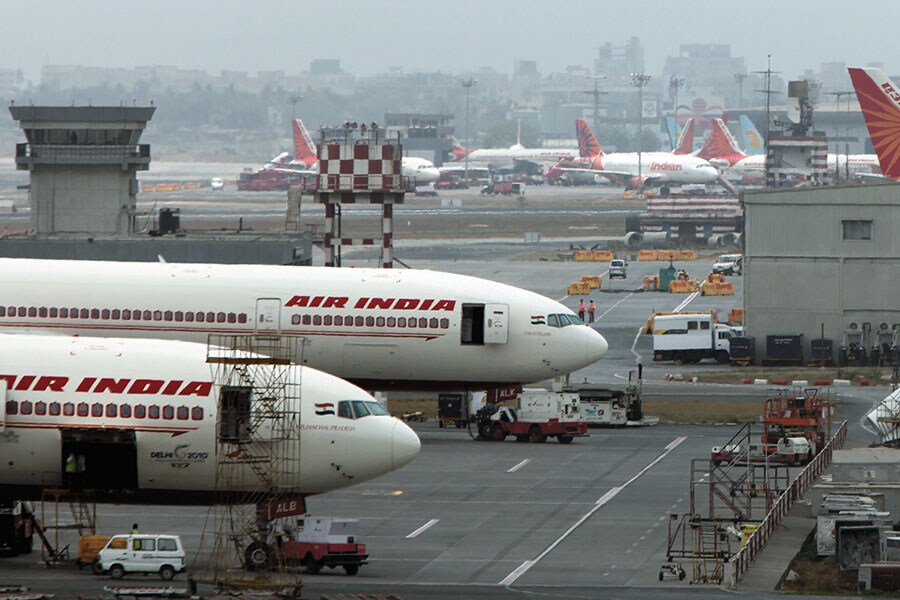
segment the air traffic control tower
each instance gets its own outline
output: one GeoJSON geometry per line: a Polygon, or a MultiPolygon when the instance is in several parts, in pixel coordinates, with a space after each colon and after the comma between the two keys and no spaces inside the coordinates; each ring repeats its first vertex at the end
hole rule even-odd
{"type": "Polygon", "coordinates": [[[11,106],[9,110],[13,118],[19,122],[28,142],[16,145],[16,169],[30,171],[32,224],[38,235],[84,233],[126,236],[133,234],[138,188],[137,171],[148,170],[151,161],[149,144],[139,144],[141,134],[155,111],[155,107],[87,107],[11,106]]]}

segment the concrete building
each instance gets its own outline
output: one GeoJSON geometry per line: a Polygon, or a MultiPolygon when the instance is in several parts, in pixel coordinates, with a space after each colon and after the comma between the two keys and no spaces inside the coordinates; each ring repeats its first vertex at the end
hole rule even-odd
{"type": "Polygon", "coordinates": [[[27,141],[16,146],[16,169],[30,171],[32,222],[33,228],[38,234],[83,233],[130,235],[134,230],[133,218],[136,212],[136,198],[138,191],[137,171],[149,169],[150,149],[149,144],[139,144],[141,134],[155,111],[154,107],[86,107],[10,106],[10,113],[23,129],[27,141]]]}
{"type": "Polygon", "coordinates": [[[892,343],[900,328],[900,303],[896,302],[900,268],[900,186],[892,184],[847,187],[802,188],[774,191],[745,192],[742,197],[745,211],[744,305],[747,332],[756,338],[757,360],[766,359],[766,336],[778,334],[804,334],[804,362],[811,359],[811,341],[820,338],[824,326],[824,338],[833,340],[836,360],[839,345],[855,343],[865,348],[892,343]]]}

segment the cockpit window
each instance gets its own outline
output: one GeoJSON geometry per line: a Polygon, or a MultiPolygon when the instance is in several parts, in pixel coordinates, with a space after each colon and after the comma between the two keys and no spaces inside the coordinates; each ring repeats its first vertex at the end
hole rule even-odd
{"type": "Polygon", "coordinates": [[[553,327],[560,327],[558,315],[554,314],[552,314],[548,316],[547,321],[547,325],[553,327]]]}
{"type": "Polygon", "coordinates": [[[343,400],[338,403],[338,416],[344,418],[357,419],[372,415],[380,416],[389,414],[378,402],[359,400],[343,400]]]}
{"type": "Polygon", "coordinates": [[[583,325],[583,321],[573,314],[563,314],[552,314],[547,316],[547,325],[553,327],[565,327],[569,325],[583,325]]]}

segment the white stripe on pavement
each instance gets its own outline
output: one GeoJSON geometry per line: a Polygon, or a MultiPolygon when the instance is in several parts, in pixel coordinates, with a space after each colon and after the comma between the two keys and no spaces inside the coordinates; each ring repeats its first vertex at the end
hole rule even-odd
{"type": "Polygon", "coordinates": [[[439,519],[432,519],[424,525],[414,531],[405,537],[408,539],[414,538],[418,536],[425,531],[434,525],[439,522],[439,519]]]}
{"type": "Polygon", "coordinates": [[[506,587],[512,585],[533,566],[541,560],[560,544],[574,531],[611,500],[622,490],[640,477],[663,459],[687,438],[680,436],[667,445],[662,453],[622,485],[611,489],[598,499],[594,506],[535,558],[524,562],[498,584],[506,587]]]}
{"type": "Polygon", "coordinates": [[[511,473],[515,472],[526,465],[532,460],[530,459],[525,459],[513,467],[507,470],[507,473],[511,473]]]}

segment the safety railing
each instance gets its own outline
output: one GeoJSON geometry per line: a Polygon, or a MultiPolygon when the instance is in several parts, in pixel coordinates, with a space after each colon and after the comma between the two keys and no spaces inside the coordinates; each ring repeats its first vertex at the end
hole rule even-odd
{"type": "Polygon", "coordinates": [[[731,557],[726,564],[724,583],[730,588],[735,588],[747,571],[757,555],[764,547],[773,533],[794,505],[813,484],[826,468],[831,464],[834,450],[842,447],[847,437],[847,422],[844,421],[823,449],[800,473],[777,500],[740,551],[731,557]]]}
{"type": "Polygon", "coordinates": [[[16,159],[19,164],[28,162],[40,164],[120,163],[150,163],[150,144],[124,145],[92,145],[40,144],[18,143],[16,147],[16,159]]]}
{"type": "Polygon", "coordinates": [[[408,178],[398,174],[324,174],[319,176],[317,188],[322,192],[339,192],[343,191],[362,192],[380,191],[385,192],[401,192],[405,190],[408,184],[408,178]]]}

